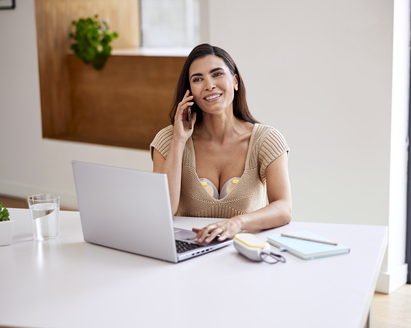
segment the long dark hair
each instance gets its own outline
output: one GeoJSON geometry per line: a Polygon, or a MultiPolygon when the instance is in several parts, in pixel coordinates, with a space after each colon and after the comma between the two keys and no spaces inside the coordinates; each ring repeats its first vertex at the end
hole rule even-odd
{"type": "MultiPolygon", "coordinates": [[[[246,99],[246,93],[245,86],[237,67],[230,55],[224,50],[218,47],[212,46],[208,44],[202,44],[195,47],[191,52],[187,58],[181,72],[175,92],[173,103],[169,116],[171,123],[174,124],[174,119],[179,102],[183,99],[184,95],[189,88],[190,90],[189,75],[189,69],[192,63],[197,59],[210,55],[214,55],[221,58],[229,69],[232,76],[237,75],[238,79],[238,91],[234,91],[233,108],[233,113],[235,117],[251,123],[259,123],[251,114],[248,107],[246,99]]],[[[200,123],[202,120],[202,110],[195,103],[191,108],[191,112],[197,112],[197,116],[196,123],[200,123]]]]}

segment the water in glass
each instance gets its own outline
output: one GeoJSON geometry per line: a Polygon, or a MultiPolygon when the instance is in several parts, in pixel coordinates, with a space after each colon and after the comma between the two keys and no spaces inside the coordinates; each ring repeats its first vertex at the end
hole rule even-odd
{"type": "Polygon", "coordinates": [[[33,236],[35,240],[41,241],[55,238],[58,236],[59,226],[59,204],[49,203],[42,204],[35,204],[30,206],[33,222],[33,236]]]}

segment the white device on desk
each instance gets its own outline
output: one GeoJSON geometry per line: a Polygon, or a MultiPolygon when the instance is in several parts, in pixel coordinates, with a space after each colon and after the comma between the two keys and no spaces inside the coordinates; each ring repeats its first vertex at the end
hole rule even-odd
{"type": "Polygon", "coordinates": [[[286,261],[284,257],[271,251],[270,244],[266,241],[251,233],[237,233],[234,238],[234,246],[238,252],[253,261],[263,261],[270,264],[274,264],[280,262],[285,263],[286,261]],[[273,259],[271,261],[267,261],[267,257],[271,257],[273,259]]]}
{"type": "Polygon", "coordinates": [[[170,202],[167,175],[161,174],[73,161],[72,164],[84,240],[96,244],[176,263],[221,248],[230,244],[233,240],[227,240],[222,242],[214,241],[208,244],[199,244],[194,241],[196,234],[189,230],[174,228],[170,202]]]}

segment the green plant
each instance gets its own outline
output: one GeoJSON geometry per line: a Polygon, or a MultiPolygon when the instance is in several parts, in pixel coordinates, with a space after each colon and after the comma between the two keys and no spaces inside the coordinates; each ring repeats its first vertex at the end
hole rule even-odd
{"type": "Polygon", "coordinates": [[[102,69],[106,60],[110,56],[112,48],[109,44],[120,35],[116,32],[109,32],[108,19],[102,21],[98,21],[98,15],[96,15],[92,18],[80,19],[72,22],[76,29],[75,33],[70,33],[69,37],[75,40],[71,47],[77,57],[81,59],[86,63],[92,63],[94,67],[98,70],[102,69]]]}
{"type": "Polygon", "coordinates": [[[8,221],[9,219],[9,213],[7,209],[8,208],[3,207],[1,202],[0,205],[0,221],[8,221]]]}

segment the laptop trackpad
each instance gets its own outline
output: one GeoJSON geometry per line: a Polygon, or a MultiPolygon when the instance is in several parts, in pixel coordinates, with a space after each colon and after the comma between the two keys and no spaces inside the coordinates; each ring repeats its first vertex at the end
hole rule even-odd
{"type": "Polygon", "coordinates": [[[194,238],[195,238],[197,234],[189,230],[174,228],[175,235],[175,239],[178,240],[193,242],[194,242],[194,238]]]}

